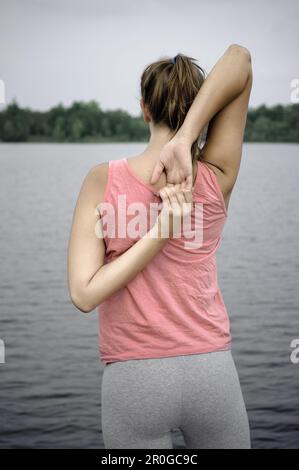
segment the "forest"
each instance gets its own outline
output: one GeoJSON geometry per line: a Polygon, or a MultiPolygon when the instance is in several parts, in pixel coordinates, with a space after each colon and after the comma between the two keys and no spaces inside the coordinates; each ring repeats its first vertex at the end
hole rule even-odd
{"type": "MultiPolygon", "coordinates": [[[[5,142],[140,142],[147,141],[149,137],[149,128],[144,122],[142,116],[132,116],[126,111],[120,109],[112,110],[103,110],[96,101],[84,102],[74,102],[69,108],[60,104],[46,111],[37,111],[21,107],[14,101],[0,112],[0,141],[5,142]]],[[[244,140],[246,142],[299,142],[299,104],[281,105],[280,104],[270,107],[263,104],[258,107],[248,111],[244,140]]]]}

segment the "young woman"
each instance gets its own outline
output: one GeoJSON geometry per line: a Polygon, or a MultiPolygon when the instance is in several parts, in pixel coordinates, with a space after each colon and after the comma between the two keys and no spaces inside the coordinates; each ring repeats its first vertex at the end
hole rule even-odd
{"type": "Polygon", "coordinates": [[[251,58],[248,49],[232,43],[205,79],[203,70],[191,58],[181,54],[172,59],[164,58],[147,66],[141,77],[141,106],[145,122],[149,124],[151,137],[142,154],[97,165],[89,171],[82,185],[74,213],[68,251],[68,277],[71,300],[81,312],[90,312],[98,307],[100,357],[104,364],[102,384],[102,429],[105,448],[172,448],[171,429],[181,428],[187,448],[250,448],[250,433],[247,414],[231,349],[230,323],[217,278],[216,254],[228,212],[228,204],[239,170],[247,111],[252,84],[251,58]],[[187,215],[191,217],[191,228],[196,226],[195,204],[201,205],[202,243],[186,246],[187,234],[176,230],[187,215]],[[142,233],[136,229],[136,211],[141,211],[140,204],[146,211],[142,233]],[[209,124],[204,147],[198,145],[204,129],[209,124]],[[153,220],[151,209],[153,203],[160,205],[153,220]],[[168,222],[171,230],[165,231],[168,222]]]}

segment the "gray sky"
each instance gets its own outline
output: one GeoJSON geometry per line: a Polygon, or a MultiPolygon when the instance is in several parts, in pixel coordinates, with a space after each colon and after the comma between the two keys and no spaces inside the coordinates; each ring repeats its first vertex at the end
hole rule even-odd
{"type": "Polygon", "coordinates": [[[0,77],[5,83],[7,104],[15,97],[20,105],[43,110],[62,102],[68,106],[75,100],[97,100],[103,109],[123,108],[136,116],[139,112],[139,81],[142,71],[146,65],[162,56],[173,56],[179,52],[194,57],[208,73],[230,43],[240,43],[251,50],[254,79],[250,105],[290,103],[290,81],[299,77],[299,68],[297,47],[298,39],[299,2],[295,0],[196,0],[13,0],[0,0],[0,77]]]}

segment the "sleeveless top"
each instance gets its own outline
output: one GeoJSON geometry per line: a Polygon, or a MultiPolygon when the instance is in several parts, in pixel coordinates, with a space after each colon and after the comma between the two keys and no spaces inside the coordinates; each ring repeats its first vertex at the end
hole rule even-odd
{"type": "MultiPolygon", "coordinates": [[[[216,256],[227,215],[224,199],[215,174],[204,162],[198,160],[196,181],[194,182],[193,201],[202,207],[202,241],[186,249],[184,243],[191,240],[183,235],[179,238],[171,238],[142,271],[124,287],[113,294],[98,306],[99,326],[99,345],[100,359],[105,363],[134,359],[157,358],[204,353],[231,348],[230,324],[227,311],[218,282],[216,256]]],[[[126,158],[109,162],[108,178],[103,201],[115,209],[115,227],[120,219],[120,200],[125,210],[131,205],[127,215],[126,223],[136,217],[136,208],[139,202],[148,209],[151,203],[161,204],[161,198],[155,194],[156,189],[143,181],[130,167],[126,158]]],[[[139,233],[135,236],[125,236],[119,232],[107,229],[108,224],[102,223],[105,228],[104,239],[106,250],[104,263],[109,263],[132,246],[143,235],[139,233]]],[[[191,228],[195,220],[194,208],[191,217],[191,228]]],[[[144,234],[150,229],[150,223],[144,230],[144,234]]],[[[101,209],[99,213],[104,214],[105,210],[101,209]]]]}

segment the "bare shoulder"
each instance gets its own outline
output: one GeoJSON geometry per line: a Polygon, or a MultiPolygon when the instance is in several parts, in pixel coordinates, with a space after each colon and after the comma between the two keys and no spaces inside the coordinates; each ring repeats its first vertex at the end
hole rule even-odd
{"type": "Polygon", "coordinates": [[[109,162],[104,162],[94,166],[90,168],[85,177],[81,189],[81,194],[92,202],[96,206],[103,200],[107,182],[108,180],[109,162]]]}
{"type": "Polygon", "coordinates": [[[109,162],[105,162],[92,166],[87,175],[91,181],[93,181],[98,184],[103,185],[105,186],[107,181],[109,168],[109,162]]]}

